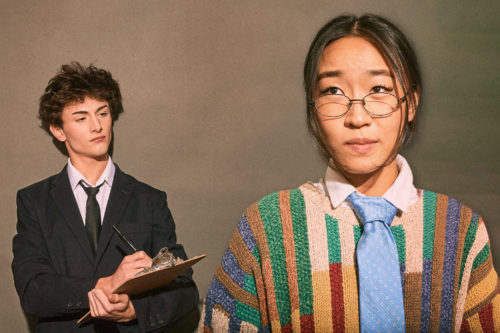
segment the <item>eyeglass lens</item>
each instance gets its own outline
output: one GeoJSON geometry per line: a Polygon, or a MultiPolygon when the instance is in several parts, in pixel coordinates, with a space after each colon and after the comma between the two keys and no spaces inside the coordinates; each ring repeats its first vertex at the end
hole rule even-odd
{"type": "MultiPolygon", "coordinates": [[[[392,113],[398,105],[398,101],[397,97],[391,94],[379,93],[366,95],[361,102],[356,100],[355,102],[361,103],[370,114],[383,116],[392,113]]],[[[315,101],[316,110],[322,114],[329,117],[334,117],[343,115],[345,113],[352,107],[350,99],[344,95],[328,94],[320,97],[315,101]]]]}

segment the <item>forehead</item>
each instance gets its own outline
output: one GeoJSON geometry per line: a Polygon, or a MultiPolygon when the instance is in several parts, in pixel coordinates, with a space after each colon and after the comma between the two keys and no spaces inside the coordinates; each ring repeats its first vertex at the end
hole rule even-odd
{"type": "Polygon", "coordinates": [[[360,37],[352,36],[348,36],[339,39],[331,43],[324,49],[320,58],[318,73],[320,74],[324,71],[340,71],[348,73],[351,72],[363,72],[379,70],[391,71],[386,61],[382,55],[372,43],[360,37]]]}
{"type": "Polygon", "coordinates": [[[65,105],[63,109],[63,113],[74,111],[86,111],[91,112],[103,107],[104,106],[109,106],[109,103],[107,101],[93,98],[94,97],[85,96],[82,101],[78,100],[76,100],[65,105]]]}

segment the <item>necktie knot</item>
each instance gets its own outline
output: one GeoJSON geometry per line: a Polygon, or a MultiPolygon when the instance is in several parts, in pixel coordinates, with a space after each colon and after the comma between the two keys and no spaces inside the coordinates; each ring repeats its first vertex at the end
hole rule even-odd
{"type": "Polygon", "coordinates": [[[100,187],[105,183],[103,183],[98,186],[93,187],[89,186],[85,186],[81,180],[80,183],[80,184],[86,193],[88,197],[95,197],[98,193],[100,189],[100,187]]]}
{"type": "Polygon", "coordinates": [[[376,221],[381,221],[390,226],[397,212],[397,208],[395,206],[385,199],[380,197],[365,197],[359,196],[356,192],[352,192],[348,197],[356,214],[362,223],[364,224],[376,221]]]}

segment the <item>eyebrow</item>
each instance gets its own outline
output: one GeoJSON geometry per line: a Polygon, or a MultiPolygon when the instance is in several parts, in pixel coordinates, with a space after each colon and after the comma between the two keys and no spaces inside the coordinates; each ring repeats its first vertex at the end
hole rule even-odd
{"type": "MultiPolygon", "coordinates": [[[[334,77],[338,77],[342,75],[344,71],[337,70],[333,70],[335,71],[329,71],[323,72],[318,75],[317,81],[319,81],[324,78],[334,77]]],[[[373,76],[387,76],[392,78],[393,76],[391,72],[385,69],[376,69],[374,70],[368,70],[367,73],[373,76]]]]}
{"type": "MultiPolygon", "coordinates": [[[[81,111],[76,111],[71,114],[73,115],[84,114],[88,114],[88,111],[84,110],[79,110],[81,111]]],[[[106,104],[104,105],[103,105],[96,109],[96,113],[103,109],[107,107],[110,107],[106,104]]]]}

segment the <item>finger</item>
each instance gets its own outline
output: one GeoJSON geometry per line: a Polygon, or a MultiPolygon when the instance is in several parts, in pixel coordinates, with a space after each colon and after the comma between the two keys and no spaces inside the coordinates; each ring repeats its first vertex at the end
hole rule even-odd
{"type": "Polygon", "coordinates": [[[100,316],[109,316],[111,311],[112,311],[112,307],[108,300],[108,297],[103,289],[95,289],[94,292],[95,298],[96,296],[96,300],[98,311],[100,316]]]}
{"type": "Polygon", "coordinates": [[[96,308],[95,299],[94,301],[93,292],[92,290],[88,292],[88,296],[90,309],[91,315],[93,317],[97,317],[96,308]]]}

